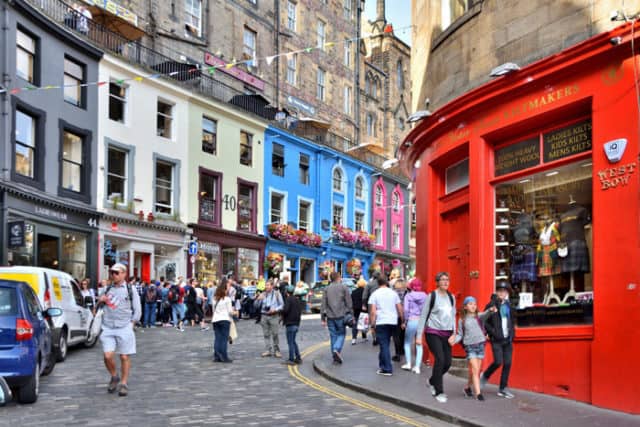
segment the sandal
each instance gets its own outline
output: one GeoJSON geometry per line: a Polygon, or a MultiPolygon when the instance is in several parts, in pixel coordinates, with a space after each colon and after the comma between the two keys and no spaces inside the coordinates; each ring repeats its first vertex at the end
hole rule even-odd
{"type": "Polygon", "coordinates": [[[110,393],[114,393],[116,391],[120,378],[117,376],[112,376],[110,382],[109,382],[107,391],[110,393]]]}
{"type": "Polygon", "coordinates": [[[127,396],[128,394],[128,388],[126,384],[120,384],[119,389],[119,393],[118,391],[119,396],[127,396]]]}

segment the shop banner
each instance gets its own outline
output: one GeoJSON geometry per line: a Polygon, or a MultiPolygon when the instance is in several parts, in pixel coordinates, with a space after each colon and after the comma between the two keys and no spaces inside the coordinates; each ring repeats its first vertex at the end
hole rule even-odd
{"type": "Polygon", "coordinates": [[[25,245],[25,220],[19,220],[15,221],[8,222],[8,248],[19,248],[25,245]]]}
{"type": "Polygon", "coordinates": [[[495,151],[494,161],[495,165],[495,177],[500,176],[535,166],[540,163],[540,142],[538,137],[536,137],[510,145],[495,151]]]}
{"type": "Polygon", "coordinates": [[[590,119],[544,134],[543,137],[543,143],[544,163],[557,160],[583,152],[591,150],[592,146],[592,124],[590,119]]]}

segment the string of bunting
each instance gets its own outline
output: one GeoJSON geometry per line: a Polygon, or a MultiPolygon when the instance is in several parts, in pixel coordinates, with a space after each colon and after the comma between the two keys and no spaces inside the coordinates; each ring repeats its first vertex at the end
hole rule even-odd
{"type": "MultiPolygon", "coordinates": [[[[382,33],[368,34],[364,34],[363,36],[336,42],[326,42],[322,47],[316,46],[265,57],[233,62],[221,65],[208,66],[204,68],[212,75],[214,74],[216,69],[230,69],[238,65],[246,64],[250,65],[259,61],[264,61],[270,66],[273,62],[275,58],[285,56],[288,60],[298,53],[310,53],[316,50],[321,50],[337,45],[371,38],[396,31],[408,30],[412,26],[403,27],[395,30],[388,24],[384,29],[382,33]]],[[[102,86],[110,82],[108,81],[95,81],[80,84],[62,85],[52,85],[38,86],[30,85],[9,89],[0,86],[0,93],[17,94],[21,92],[27,92],[60,89],[76,87],[102,86]]],[[[167,73],[157,73],[129,78],[113,80],[115,83],[120,84],[131,81],[136,81],[140,82],[146,79],[155,79],[165,76],[172,77],[185,72],[191,74],[201,71],[199,63],[197,67],[186,71],[174,71],[167,73]]]]}

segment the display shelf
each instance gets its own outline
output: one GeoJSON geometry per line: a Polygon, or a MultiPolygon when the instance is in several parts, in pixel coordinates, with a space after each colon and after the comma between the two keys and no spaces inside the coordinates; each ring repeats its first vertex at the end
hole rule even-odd
{"type": "Polygon", "coordinates": [[[508,212],[511,210],[508,208],[496,208],[495,211],[496,212],[500,213],[501,212],[508,212]]]}
{"type": "Polygon", "coordinates": [[[498,275],[494,278],[497,280],[508,280],[509,276],[507,275],[498,275]]]}
{"type": "Polygon", "coordinates": [[[496,259],[495,262],[496,264],[503,263],[507,263],[510,261],[507,259],[496,259]]]}
{"type": "Polygon", "coordinates": [[[509,225],[503,225],[499,224],[495,226],[497,230],[498,229],[501,230],[506,230],[504,229],[508,230],[509,229],[509,225]]]}
{"type": "Polygon", "coordinates": [[[496,246],[509,246],[509,242],[507,241],[503,242],[495,242],[496,246]]]}

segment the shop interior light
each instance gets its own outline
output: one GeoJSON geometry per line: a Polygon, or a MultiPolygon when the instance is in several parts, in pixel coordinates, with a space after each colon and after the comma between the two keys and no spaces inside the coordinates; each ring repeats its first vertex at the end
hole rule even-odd
{"type": "Polygon", "coordinates": [[[584,163],[580,166],[583,167],[587,167],[592,166],[592,162],[587,162],[585,163],[584,163]]]}
{"type": "Polygon", "coordinates": [[[552,171],[547,173],[544,175],[548,177],[553,176],[559,174],[559,171],[552,171]]]}
{"type": "Polygon", "coordinates": [[[520,70],[520,67],[516,64],[511,62],[507,62],[492,69],[490,75],[490,77],[497,77],[505,75],[511,73],[511,72],[520,70]]]}
{"type": "Polygon", "coordinates": [[[520,184],[524,184],[532,181],[530,180],[532,179],[524,179],[519,181],[520,184]]]}

